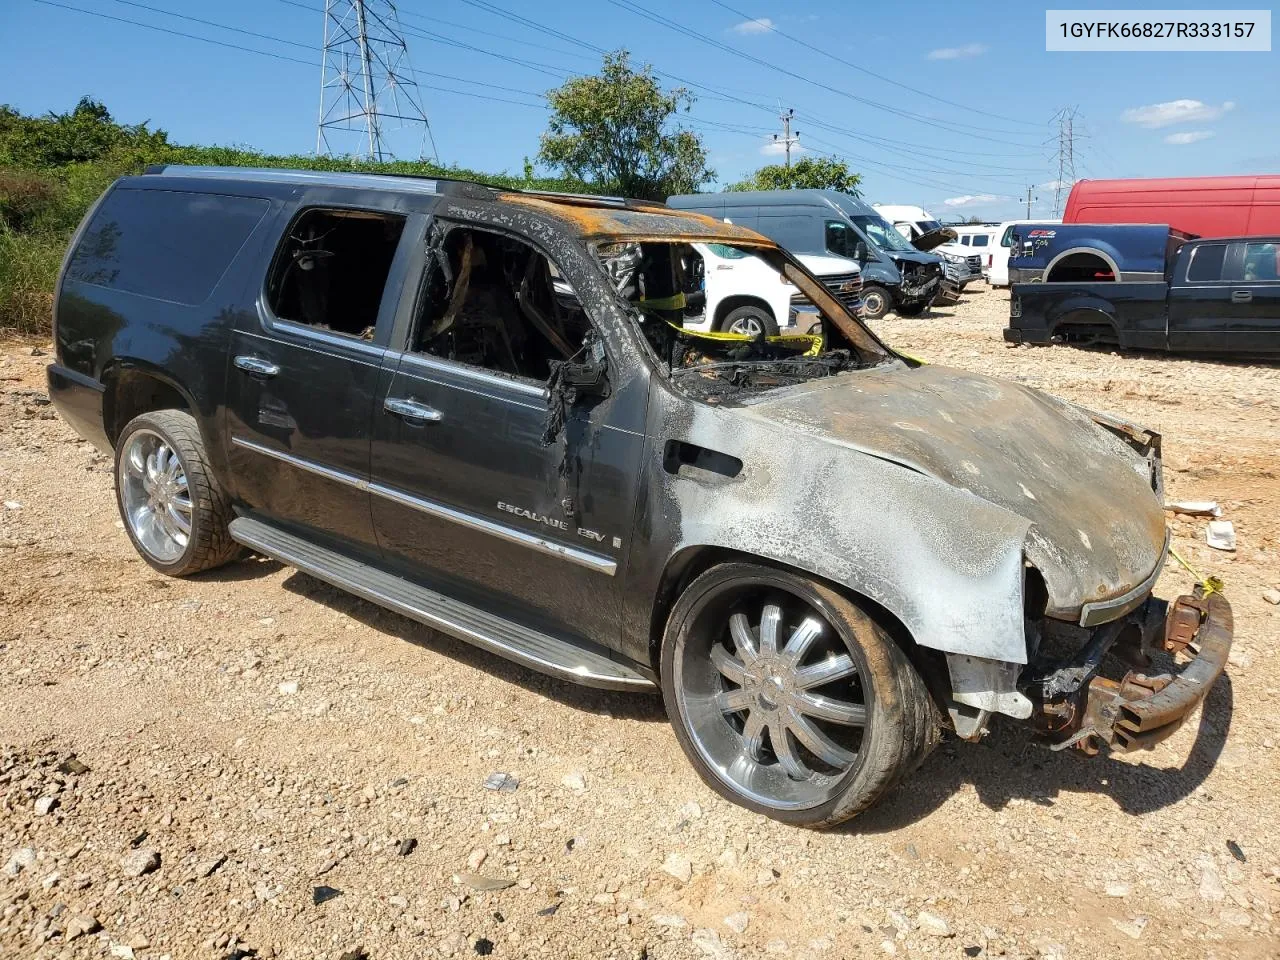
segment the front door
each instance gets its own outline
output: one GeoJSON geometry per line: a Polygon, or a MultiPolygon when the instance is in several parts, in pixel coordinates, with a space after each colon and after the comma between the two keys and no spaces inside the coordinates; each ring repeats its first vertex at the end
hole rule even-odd
{"type": "Polygon", "coordinates": [[[617,649],[619,642],[622,568],[634,514],[648,384],[644,376],[614,377],[609,396],[569,405],[564,425],[548,424],[547,378],[552,362],[577,353],[586,339],[603,349],[573,290],[573,272],[563,273],[523,237],[440,222],[434,258],[429,257],[419,307],[397,363],[385,376],[374,411],[371,490],[374,522],[386,562],[403,576],[536,629],[617,649]]]}
{"type": "Polygon", "coordinates": [[[228,455],[237,503],[252,514],[352,552],[374,555],[377,551],[366,488],[369,471],[369,430],[385,352],[406,267],[406,215],[387,211],[304,205],[288,222],[256,309],[240,317],[232,337],[227,393],[228,455]]]}

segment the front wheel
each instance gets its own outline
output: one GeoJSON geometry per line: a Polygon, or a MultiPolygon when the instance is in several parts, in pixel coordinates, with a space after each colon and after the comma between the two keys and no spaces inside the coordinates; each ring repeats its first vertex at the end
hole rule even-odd
{"type": "Polygon", "coordinates": [[[681,746],[707,785],[732,802],[790,824],[817,827],[833,825],[868,808],[922,761],[938,741],[939,715],[918,673],[892,639],[854,603],[831,588],[791,572],[751,563],[726,563],[695,578],[675,604],[665,632],[660,667],[664,703],[681,746]]]}
{"type": "Polygon", "coordinates": [[[919,316],[925,312],[929,305],[928,301],[921,301],[913,303],[904,303],[900,304],[896,307],[896,311],[900,316],[907,317],[915,317],[919,316]]]}
{"type": "Polygon", "coordinates": [[[779,329],[775,319],[765,307],[746,305],[735,309],[727,314],[722,321],[720,327],[722,331],[748,336],[754,339],[762,334],[766,336],[779,336],[779,329]]]}
{"type": "Polygon", "coordinates": [[[892,305],[892,298],[887,288],[874,284],[866,284],[861,291],[861,315],[864,320],[878,320],[885,316],[892,305]]]}
{"type": "Polygon", "coordinates": [[[117,440],[114,465],[118,507],[128,535],[142,558],[155,569],[170,576],[184,576],[226,564],[239,553],[239,547],[229,536],[228,525],[232,517],[230,505],[209,468],[198,426],[191,415],[181,410],[160,410],[139,415],[127,423],[117,440]]]}

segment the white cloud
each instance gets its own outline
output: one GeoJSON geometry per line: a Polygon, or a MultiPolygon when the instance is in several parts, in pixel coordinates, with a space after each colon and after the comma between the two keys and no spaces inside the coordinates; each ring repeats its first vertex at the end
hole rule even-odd
{"type": "Polygon", "coordinates": [[[1206,122],[1215,120],[1234,109],[1236,105],[1233,101],[1226,101],[1219,106],[1210,105],[1198,100],[1188,99],[1180,99],[1171,101],[1133,108],[1126,109],[1121,116],[1124,121],[1134,123],[1149,129],[1156,129],[1175,124],[1190,122],[1206,122]]]}
{"type": "Polygon", "coordinates": [[[776,24],[769,18],[765,17],[748,20],[738,24],[731,28],[733,32],[746,35],[761,34],[771,32],[775,29],[776,24]]]}
{"type": "Polygon", "coordinates": [[[989,49],[986,45],[978,43],[972,43],[956,47],[934,49],[927,54],[927,60],[950,60],[976,57],[985,53],[989,49]]]}
{"type": "Polygon", "coordinates": [[[960,207],[992,202],[1002,199],[994,195],[984,194],[978,195],[965,195],[944,199],[943,203],[948,206],[955,207],[960,207]]]}
{"type": "Polygon", "coordinates": [[[1055,190],[1072,186],[1072,182],[1068,181],[1063,181],[1055,179],[1044,183],[1038,184],[1038,188],[1044,190],[1055,190]]]}
{"type": "MultiPolygon", "coordinates": [[[[785,146],[781,140],[771,140],[763,145],[760,149],[760,153],[769,156],[785,156],[785,146]]],[[[800,143],[794,143],[791,148],[791,153],[793,157],[802,153],[806,150],[800,143]]]]}
{"type": "Polygon", "coordinates": [[[1173,145],[1186,145],[1198,142],[1212,137],[1215,135],[1213,131],[1203,130],[1198,131],[1189,131],[1170,134],[1163,139],[1165,143],[1173,145]]]}

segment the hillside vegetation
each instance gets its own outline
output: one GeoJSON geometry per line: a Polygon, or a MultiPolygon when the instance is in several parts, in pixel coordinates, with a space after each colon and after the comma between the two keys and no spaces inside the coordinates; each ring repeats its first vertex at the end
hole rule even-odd
{"type": "Polygon", "coordinates": [[[70,236],[90,205],[118,176],[140,172],[149,164],[181,164],[297,168],[315,170],[408,174],[473,179],[501,186],[568,191],[587,191],[590,187],[580,181],[534,177],[528,165],[523,176],[481,172],[420,161],[377,163],[343,158],[269,155],[243,148],[173,144],[164,131],[151,129],[145,124],[129,125],[117,123],[103,104],[84,97],[70,113],[27,116],[0,104],[0,331],[7,335],[46,336],[50,330],[53,287],[70,236]]]}

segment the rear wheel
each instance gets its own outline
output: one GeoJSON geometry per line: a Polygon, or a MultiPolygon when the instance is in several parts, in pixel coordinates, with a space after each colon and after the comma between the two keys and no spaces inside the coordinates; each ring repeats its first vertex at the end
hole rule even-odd
{"type": "Polygon", "coordinates": [[[730,563],[715,567],[694,580],[677,601],[667,626],[660,667],[664,701],[682,747],[706,783],[729,800],[782,821],[803,826],[828,826],[865,810],[922,761],[936,743],[939,729],[938,713],[918,673],[892,639],[850,600],[828,587],[792,573],[750,563],[730,563]]]}
{"type": "Polygon", "coordinates": [[[892,305],[892,297],[887,289],[877,284],[864,284],[861,293],[861,315],[863,319],[874,320],[881,319],[888,311],[892,305]]]}
{"type": "Polygon", "coordinates": [[[229,537],[228,526],[233,514],[208,465],[198,427],[191,415],[181,410],[162,410],[138,415],[124,427],[116,443],[115,474],[118,507],[127,532],[139,554],[156,570],[172,576],[184,576],[225,564],[239,554],[239,546],[229,537]]]}
{"type": "Polygon", "coordinates": [[[778,336],[779,330],[776,321],[768,309],[762,306],[746,305],[735,309],[727,314],[721,322],[720,330],[755,338],[763,334],[767,336],[778,336]]]}

